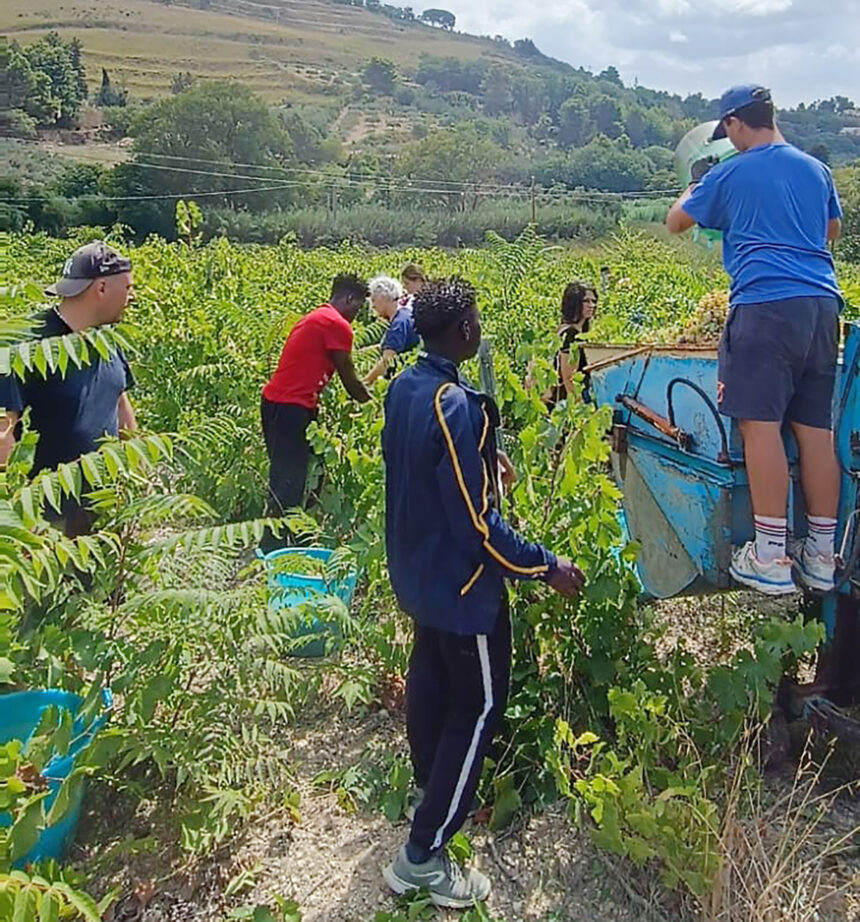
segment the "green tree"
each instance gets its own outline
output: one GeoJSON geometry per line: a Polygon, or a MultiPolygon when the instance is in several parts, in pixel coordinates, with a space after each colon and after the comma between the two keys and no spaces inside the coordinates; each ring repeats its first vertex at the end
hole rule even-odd
{"type": "Polygon", "coordinates": [[[583,96],[577,94],[566,100],[559,109],[558,124],[558,135],[559,143],[565,147],[580,147],[586,145],[595,136],[597,129],[586,100],[583,96]]]}
{"type": "MultiPolygon", "coordinates": [[[[458,191],[446,192],[446,182],[469,183],[489,182],[497,180],[506,158],[504,150],[491,140],[483,136],[472,126],[461,126],[455,129],[437,131],[420,142],[412,142],[402,150],[395,164],[395,171],[400,178],[416,180],[416,185],[421,184],[434,190],[426,195],[427,200],[440,202],[456,210],[474,208],[480,198],[476,194],[458,191]]],[[[414,195],[409,200],[414,203],[414,195]]]]}
{"type": "Polygon", "coordinates": [[[207,202],[260,209],[293,203],[302,193],[291,184],[275,190],[269,186],[293,181],[292,175],[272,172],[271,168],[295,163],[289,137],[264,101],[242,84],[211,82],[163,99],[137,114],[131,126],[135,156],[132,162],[117,166],[103,182],[107,193],[113,196],[142,198],[120,204],[120,219],[141,233],[158,232],[170,238],[175,230],[173,218],[174,202],[167,198],[149,201],[148,196],[181,196],[192,200],[195,194],[207,193],[207,202]],[[233,197],[210,194],[229,190],[249,190],[233,197]]]}
{"type": "Polygon", "coordinates": [[[621,108],[617,101],[608,95],[602,93],[590,98],[588,105],[589,111],[598,132],[610,138],[617,138],[622,134],[621,117],[621,108]]]}
{"type": "Polygon", "coordinates": [[[53,94],[49,76],[35,69],[16,41],[8,44],[0,45],[0,111],[3,115],[2,121],[12,123],[14,112],[24,112],[42,126],[55,123],[59,112],[59,103],[53,94]]]}
{"type": "Polygon", "coordinates": [[[34,71],[46,75],[49,81],[51,98],[56,104],[56,123],[63,127],[69,127],[73,123],[86,96],[86,86],[82,67],[80,61],[80,46],[64,42],[56,32],[52,32],[22,50],[34,71]]]}
{"type": "MultiPolygon", "coordinates": [[[[288,136],[263,100],[242,84],[210,82],[162,100],[141,112],[133,122],[131,132],[134,139],[134,149],[143,161],[150,152],[187,161],[189,166],[199,167],[202,160],[217,161],[229,172],[237,164],[253,164],[263,166],[276,166],[292,159],[292,152],[288,136]]],[[[180,191],[189,185],[189,176],[173,175],[167,170],[157,182],[162,191],[180,191]]],[[[200,176],[201,188],[221,190],[237,183],[231,176],[200,176]]],[[[216,173],[219,168],[210,164],[203,168],[216,173]]]]}
{"type": "Polygon", "coordinates": [[[644,190],[654,167],[642,152],[632,149],[626,136],[613,141],[603,135],[599,135],[586,146],[571,153],[565,181],[569,186],[620,192],[644,190]]]}
{"type": "Polygon", "coordinates": [[[95,104],[100,107],[124,107],[127,103],[127,91],[123,89],[117,89],[111,84],[110,77],[106,69],[102,67],[102,79],[100,87],[95,99],[95,104]]]}
{"type": "Polygon", "coordinates": [[[509,70],[501,66],[493,66],[487,73],[482,83],[481,88],[483,95],[483,106],[486,113],[492,116],[506,115],[511,112],[513,105],[513,83],[509,70]]]}
{"type": "Polygon", "coordinates": [[[856,165],[835,170],[834,177],[843,210],[843,219],[842,234],[836,245],[837,254],[847,260],[860,263],[860,160],[856,165]]]}
{"type": "Polygon", "coordinates": [[[389,60],[378,57],[372,57],[364,66],[362,72],[362,79],[366,86],[374,93],[381,95],[393,95],[398,81],[398,75],[394,63],[389,60]]]}
{"type": "Polygon", "coordinates": [[[611,83],[619,87],[623,87],[623,83],[616,67],[611,65],[598,74],[598,79],[611,83]]]}
{"type": "Polygon", "coordinates": [[[514,109],[520,120],[527,126],[537,125],[542,116],[546,114],[548,102],[544,81],[524,76],[514,82],[512,92],[514,109]]]}
{"type": "Polygon", "coordinates": [[[70,61],[75,74],[78,94],[82,100],[86,99],[88,93],[88,89],[85,72],[82,59],[82,46],[79,38],[73,38],[69,43],[69,51],[70,61]]]}
{"type": "Polygon", "coordinates": [[[455,15],[446,10],[433,8],[424,11],[421,15],[420,19],[424,22],[434,25],[438,25],[447,30],[451,31],[455,28],[456,20],[455,15]]]}
{"type": "Polygon", "coordinates": [[[67,166],[52,184],[58,194],[67,198],[73,198],[84,196],[98,195],[100,191],[100,184],[105,173],[105,168],[98,164],[77,163],[67,166]]]}

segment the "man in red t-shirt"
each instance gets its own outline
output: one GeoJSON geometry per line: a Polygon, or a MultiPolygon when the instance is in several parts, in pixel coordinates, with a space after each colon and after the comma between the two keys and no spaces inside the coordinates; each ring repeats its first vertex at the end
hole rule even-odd
{"type": "MultiPolygon", "coordinates": [[[[265,442],[270,464],[269,481],[269,506],[274,515],[281,515],[291,508],[302,505],[310,450],[305,431],[310,421],[316,418],[319,396],[336,370],[349,395],[360,402],[369,401],[370,395],[355,371],[351,354],[353,336],[351,325],[368,296],[368,287],[364,281],[352,275],[337,275],[333,281],[330,300],[301,318],[292,328],[283,347],[276,370],[262,391],[261,413],[265,442]]],[[[260,546],[267,551],[279,546],[279,541],[267,533],[260,546]]]]}

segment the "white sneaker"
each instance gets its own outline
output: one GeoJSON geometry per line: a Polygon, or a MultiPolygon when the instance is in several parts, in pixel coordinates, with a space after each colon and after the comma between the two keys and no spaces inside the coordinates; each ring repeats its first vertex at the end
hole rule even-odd
{"type": "Polygon", "coordinates": [[[733,551],[730,573],[737,582],[766,594],[773,595],[783,595],[795,592],[797,588],[792,577],[792,562],[787,556],[769,561],[761,561],[755,554],[755,542],[751,541],[733,551]]]}
{"type": "Polygon", "coordinates": [[[833,555],[819,554],[808,551],[805,542],[793,558],[799,580],[808,588],[825,593],[832,591],[835,587],[835,563],[833,555]]]}

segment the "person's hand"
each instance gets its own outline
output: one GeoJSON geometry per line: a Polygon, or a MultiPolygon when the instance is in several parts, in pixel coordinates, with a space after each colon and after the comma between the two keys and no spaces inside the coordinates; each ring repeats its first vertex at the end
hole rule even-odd
{"type": "Polygon", "coordinates": [[[559,557],[555,568],[547,580],[548,585],[562,596],[572,596],[578,593],[584,585],[585,575],[567,558],[559,557]]]}
{"type": "Polygon", "coordinates": [[[691,167],[691,183],[695,184],[701,181],[701,180],[709,170],[719,162],[717,158],[713,156],[707,156],[694,162],[691,167]]]}
{"type": "Polygon", "coordinates": [[[504,490],[508,492],[517,479],[516,471],[510,459],[504,451],[498,451],[498,455],[499,477],[504,490]]]}
{"type": "MultiPolygon", "coordinates": [[[[5,467],[16,443],[14,435],[15,428],[13,424],[6,424],[4,428],[0,429],[0,466],[5,467]]],[[[0,420],[0,426],[5,425],[0,420]]]]}

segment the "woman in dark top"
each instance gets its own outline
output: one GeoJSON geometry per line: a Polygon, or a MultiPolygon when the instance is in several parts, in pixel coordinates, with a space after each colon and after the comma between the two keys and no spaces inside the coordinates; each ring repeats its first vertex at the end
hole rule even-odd
{"type": "MultiPolygon", "coordinates": [[[[596,289],[578,281],[567,284],[563,294],[561,312],[561,323],[558,332],[561,342],[555,358],[555,364],[558,375],[558,382],[553,388],[548,402],[550,407],[575,392],[574,375],[583,371],[587,364],[584,350],[577,343],[579,336],[588,331],[591,320],[596,310],[598,297],[596,289]]],[[[582,395],[585,401],[591,401],[589,376],[585,372],[584,377],[582,395]]]]}

